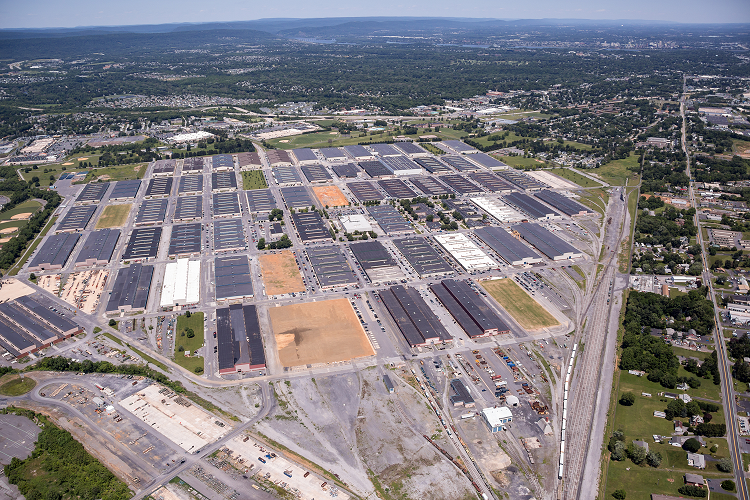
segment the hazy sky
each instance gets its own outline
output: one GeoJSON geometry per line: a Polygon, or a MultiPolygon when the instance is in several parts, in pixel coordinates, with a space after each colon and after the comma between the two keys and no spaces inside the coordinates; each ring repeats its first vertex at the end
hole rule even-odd
{"type": "Polygon", "coordinates": [[[689,23],[750,23],[750,0],[512,0],[471,0],[460,2],[452,0],[382,0],[374,1],[352,0],[287,0],[275,2],[252,0],[15,0],[0,0],[0,28],[62,27],[174,23],[180,22],[236,21],[266,18],[296,18],[374,16],[419,16],[524,19],[555,18],[661,20],[689,23]]]}

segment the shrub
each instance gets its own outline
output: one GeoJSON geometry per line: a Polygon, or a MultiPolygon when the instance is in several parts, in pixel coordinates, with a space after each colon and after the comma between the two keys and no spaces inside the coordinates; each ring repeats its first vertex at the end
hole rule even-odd
{"type": "Polygon", "coordinates": [[[655,468],[660,466],[659,465],[661,464],[662,458],[661,454],[657,452],[651,451],[649,451],[646,457],[646,461],[648,465],[655,468]]]}
{"type": "Polygon", "coordinates": [[[621,489],[619,489],[614,491],[612,495],[615,499],[620,500],[624,500],[626,497],[626,491],[621,489]]]}
{"type": "Polygon", "coordinates": [[[727,491],[734,491],[736,486],[733,480],[725,480],[721,482],[721,488],[727,491]]]}
{"type": "Polygon", "coordinates": [[[178,352],[183,352],[184,350],[184,348],[181,344],[178,348],[178,352]]]}
{"type": "Polygon", "coordinates": [[[702,423],[697,426],[695,431],[697,435],[702,435],[708,437],[723,437],[726,433],[726,426],[727,425],[723,424],[702,423]]]}
{"type": "Polygon", "coordinates": [[[114,327],[118,324],[117,323],[114,319],[110,319],[108,323],[108,324],[110,327],[114,327]]]}
{"type": "Polygon", "coordinates": [[[635,395],[631,392],[624,392],[621,396],[619,400],[619,403],[624,406],[631,406],[634,404],[635,400],[635,395]]]}
{"type": "Polygon", "coordinates": [[[719,460],[716,466],[719,471],[727,473],[732,471],[732,463],[730,459],[728,458],[721,458],[723,459],[719,460]]]}
{"type": "Polygon", "coordinates": [[[628,444],[627,452],[628,456],[634,464],[638,465],[644,462],[645,458],[646,460],[647,453],[645,449],[639,446],[637,446],[632,442],[629,446],[628,444]]]}
{"type": "Polygon", "coordinates": [[[684,442],[682,448],[686,451],[691,453],[695,453],[696,452],[701,448],[701,444],[698,440],[694,438],[690,438],[684,442]]]}
{"type": "Polygon", "coordinates": [[[195,373],[198,374],[203,373],[204,370],[203,367],[197,366],[194,370],[195,373]]]}
{"type": "Polygon", "coordinates": [[[188,309],[188,311],[186,311],[185,316],[186,318],[190,318],[191,317],[191,313],[188,309]]]}
{"type": "Polygon", "coordinates": [[[678,489],[678,492],[684,495],[692,496],[701,498],[705,498],[707,495],[706,489],[697,486],[689,485],[684,485],[678,489]]]}

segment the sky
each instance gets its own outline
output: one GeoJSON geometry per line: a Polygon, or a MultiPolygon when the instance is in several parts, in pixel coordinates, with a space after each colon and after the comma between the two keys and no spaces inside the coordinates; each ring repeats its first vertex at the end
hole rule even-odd
{"type": "Polygon", "coordinates": [[[242,21],[266,18],[300,18],[396,16],[463,17],[479,18],[524,19],[556,18],[560,19],[655,20],[685,23],[750,23],[750,0],[473,0],[458,2],[454,0],[381,0],[375,1],[353,0],[287,0],[276,2],[252,0],[14,0],[0,0],[0,28],[35,28],[133,25],[191,22],[242,21]]]}

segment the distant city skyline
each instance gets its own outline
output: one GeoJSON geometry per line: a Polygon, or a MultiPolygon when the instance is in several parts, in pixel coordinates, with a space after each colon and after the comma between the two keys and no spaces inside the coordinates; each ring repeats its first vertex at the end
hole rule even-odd
{"type": "Polygon", "coordinates": [[[459,4],[445,0],[418,1],[384,0],[376,3],[290,0],[280,3],[270,2],[256,3],[239,0],[163,0],[156,2],[145,0],[131,0],[126,2],[107,0],[76,0],[72,2],[62,2],[58,0],[27,0],[23,2],[3,2],[0,6],[0,28],[32,28],[140,25],[147,24],[245,21],[269,18],[316,18],[394,16],[489,18],[502,19],[573,19],[662,21],[682,23],[750,23],[750,0],[658,0],[605,1],[583,0],[566,1],[552,0],[535,0],[524,2],[505,2],[494,0],[475,0],[459,4]]]}

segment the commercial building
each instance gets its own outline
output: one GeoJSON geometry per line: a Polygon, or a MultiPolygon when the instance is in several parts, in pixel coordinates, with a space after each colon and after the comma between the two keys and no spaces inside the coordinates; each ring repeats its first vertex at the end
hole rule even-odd
{"type": "Polygon", "coordinates": [[[423,279],[449,274],[455,271],[428,242],[426,238],[416,237],[397,239],[391,240],[397,248],[419,275],[423,279]]]}
{"type": "Polygon", "coordinates": [[[182,176],[179,178],[178,189],[178,195],[193,194],[199,194],[203,192],[203,176],[199,176],[182,176]]]}
{"type": "Polygon", "coordinates": [[[514,188],[510,183],[491,172],[481,171],[483,172],[474,172],[469,174],[469,178],[481,186],[487,191],[499,193],[508,193],[512,192],[514,188]]]}
{"type": "Polygon", "coordinates": [[[509,166],[501,161],[494,158],[485,153],[477,152],[471,156],[471,160],[488,169],[493,170],[504,170],[509,168],[509,166]]]}
{"type": "Polygon", "coordinates": [[[156,160],[153,164],[151,176],[153,177],[164,176],[169,177],[173,177],[175,173],[176,167],[176,160],[172,159],[166,159],[162,160],[156,160]]]}
{"type": "Polygon", "coordinates": [[[449,382],[454,393],[450,398],[453,407],[462,406],[470,408],[475,406],[475,401],[462,381],[458,379],[454,379],[449,382]]]}
{"type": "Polygon", "coordinates": [[[340,178],[356,178],[360,170],[355,164],[351,163],[346,163],[342,164],[333,165],[332,169],[336,175],[340,178]]]}
{"type": "Polygon", "coordinates": [[[390,178],[394,177],[394,172],[381,162],[376,160],[374,161],[367,161],[359,162],[358,164],[370,177],[375,178],[390,178]]]}
{"type": "Polygon", "coordinates": [[[215,218],[222,217],[237,217],[241,216],[241,211],[238,193],[234,192],[223,192],[218,193],[213,193],[212,197],[213,207],[213,215],[215,218]]]}
{"type": "Polygon", "coordinates": [[[457,233],[438,234],[433,237],[467,272],[481,271],[491,269],[498,268],[498,264],[486,254],[472,241],[464,234],[455,232],[457,233]]]}
{"type": "Polygon", "coordinates": [[[154,270],[153,266],[136,263],[118,270],[111,293],[106,308],[106,313],[123,312],[128,312],[136,310],[144,310],[147,304],[154,270]]]}
{"type": "Polygon", "coordinates": [[[413,184],[427,196],[438,196],[446,194],[451,194],[453,191],[445,186],[445,185],[433,177],[425,176],[416,176],[409,179],[412,184],[413,184]]]}
{"type": "Polygon", "coordinates": [[[239,300],[253,297],[254,292],[250,267],[247,256],[241,255],[234,256],[218,257],[214,258],[216,291],[216,300],[239,300]]]}
{"type": "Polygon", "coordinates": [[[318,212],[297,212],[292,215],[292,221],[303,243],[327,241],[331,241],[331,235],[324,221],[318,212]]]}
{"type": "Polygon", "coordinates": [[[237,154],[237,158],[238,164],[241,170],[251,170],[260,169],[263,165],[260,155],[256,152],[245,152],[237,154]]]}
{"type": "Polygon", "coordinates": [[[557,192],[547,190],[543,190],[535,193],[535,195],[538,198],[569,216],[579,216],[591,214],[594,214],[594,211],[575,201],[557,192]]]}
{"type": "Polygon", "coordinates": [[[446,140],[437,144],[446,146],[449,148],[448,151],[452,151],[459,154],[475,154],[479,153],[479,151],[463,142],[458,140],[446,140]]]}
{"type": "Polygon", "coordinates": [[[482,410],[482,416],[489,429],[493,434],[504,429],[505,425],[512,422],[512,414],[509,408],[505,407],[492,407],[490,408],[486,408],[482,410]]]}
{"type": "Polygon", "coordinates": [[[80,238],[80,234],[74,234],[62,233],[48,236],[32,260],[27,269],[32,272],[62,269],[66,264],[73,250],[77,244],[80,238]]]}
{"type": "Polygon", "coordinates": [[[480,208],[501,223],[514,222],[518,222],[526,219],[526,217],[508,206],[497,198],[483,197],[473,197],[469,199],[480,208]]]}
{"type": "Polygon", "coordinates": [[[278,207],[275,199],[270,189],[257,189],[257,190],[246,191],[249,210],[252,213],[267,213],[278,207]]]}
{"type": "Polygon", "coordinates": [[[352,215],[343,215],[338,218],[345,232],[350,233],[354,233],[355,231],[368,232],[372,230],[372,227],[365,216],[360,214],[356,214],[352,215]]]}
{"type": "Polygon", "coordinates": [[[560,260],[573,259],[583,257],[583,253],[571,245],[544,228],[537,224],[528,223],[525,223],[512,226],[512,230],[517,232],[521,237],[549,258],[553,260],[560,260]]]}
{"type": "Polygon", "coordinates": [[[505,196],[504,200],[518,208],[525,213],[534,218],[547,220],[561,218],[559,213],[527,195],[522,193],[512,193],[505,196]]]}
{"type": "Polygon", "coordinates": [[[382,157],[380,161],[386,165],[396,176],[403,176],[418,175],[423,173],[421,166],[408,158],[400,155],[398,156],[388,156],[382,157]]]}
{"type": "Polygon", "coordinates": [[[140,180],[134,179],[136,180],[128,180],[116,182],[109,199],[111,201],[134,199],[139,191],[141,184],[140,180]]]}
{"type": "Polygon", "coordinates": [[[162,231],[162,227],[149,227],[145,228],[134,229],[131,234],[125,250],[121,258],[123,261],[128,260],[143,260],[157,257],[162,231]]]}
{"type": "Polygon", "coordinates": [[[219,373],[223,375],[242,372],[246,372],[265,369],[266,363],[264,349],[256,307],[252,305],[233,304],[228,307],[216,309],[217,323],[217,338],[219,373]]]}
{"type": "Polygon", "coordinates": [[[385,197],[381,192],[377,190],[373,182],[365,181],[358,181],[347,183],[346,186],[350,191],[360,202],[377,201],[383,200],[385,197]]]}
{"type": "Polygon", "coordinates": [[[88,205],[86,206],[75,206],[71,207],[61,221],[57,225],[55,232],[74,232],[84,230],[90,221],[97,209],[97,206],[93,205],[88,205]]]}
{"type": "Polygon", "coordinates": [[[218,252],[221,251],[227,251],[242,250],[246,248],[247,244],[243,225],[241,219],[227,219],[214,222],[213,231],[214,250],[218,252]]]}
{"type": "Polygon", "coordinates": [[[228,171],[234,169],[234,160],[232,154],[221,154],[212,156],[212,171],[228,171]]]}
{"type": "Polygon", "coordinates": [[[423,168],[432,174],[437,175],[444,173],[452,172],[453,170],[446,165],[435,158],[430,156],[420,158],[415,158],[415,162],[423,168]]]}
{"type": "Polygon", "coordinates": [[[266,150],[266,155],[269,161],[269,165],[273,167],[284,166],[291,166],[292,162],[291,158],[288,152],[283,150],[272,149],[274,150],[266,150]]]}
{"type": "Polygon", "coordinates": [[[445,155],[440,158],[440,160],[449,165],[458,171],[463,173],[469,172],[484,171],[484,169],[473,163],[463,156],[445,155]]]}
{"type": "Polygon", "coordinates": [[[400,268],[386,248],[378,241],[371,241],[355,243],[351,244],[349,248],[372,283],[394,281],[402,280],[404,275],[400,268]]]}
{"type": "Polygon", "coordinates": [[[291,151],[299,165],[305,165],[310,164],[317,163],[319,160],[313,150],[308,148],[298,148],[291,151]]]}
{"type": "Polygon", "coordinates": [[[200,302],[201,260],[176,259],[176,261],[167,263],[165,269],[162,285],[160,307],[166,308],[196,304],[200,302]]]}
{"type": "Polygon", "coordinates": [[[166,217],[168,206],[168,199],[146,199],[141,204],[135,218],[134,225],[145,225],[159,223],[163,223],[166,217]]]}
{"type": "Polygon", "coordinates": [[[401,156],[401,152],[389,144],[381,143],[368,145],[369,150],[370,150],[375,154],[380,157],[392,157],[401,156]]]}
{"type": "Polygon", "coordinates": [[[204,157],[191,157],[183,160],[182,173],[183,175],[188,174],[202,174],[204,167],[204,157]]]}
{"type": "Polygon", "coordinates": [[[172,227],[168,252],[168,257],[185,257],[199,255],[201,251],[202,231],[202,223],[192,223],[188,224],[174,225],[172,227]]]}
{"type": "Polygon", "coordinates": [[[290,165],[284,165],[273,168],[272,173],[276,184],[280,186],[299,186],[303,184],[302,178],[298,168],[290,165]]]}
{"type": "Polygon", "coordinates": [[[100,203],[103,199],[110,186],[110,183],[101,183],[97,182],[95,183],[90,183],[85,185],[79,194],[76,199],[76,203],[100,203]]]}
{"type": "Polygon", "coordinates": [[[88,266],[105,265],[110,261],[120,236],[120,229],[101,229],[103,230],[94,231],[90,233],[84,243],[82,248],[75,261],[75,266],[78,267],[88,266]]]}
{"type": "Polygon", "coordinates": [[[457,174],[449,174],[441,176],[441,181],[449,186],[455,192],[463,195],[466,194],[477,194],[483,192],[482,188],[472,183],[464,176],[457,174]]]}
{"type": "Polygon", "coordinates": [[[344,152],[340,149],[336,147],[330,147],[326,148],[322,148],[319,150],[326,160],[332,162],[345,161],[347,158],[344,152]]]}
{"type": "Polygon", "coordinates": [[[147,198],[168,196],[171,192],[173,185],[173,177],[157,177],[150,180],[145,195],[147,198]]]}
{"type": "Polygon", "coordinates": [[[326,168],[319,164],[314,164],[310,165],[306,165],[301,167],[302,172],[307,180],[311,183],[324,183],[330,181],[332,178],[328,172],[326,168]]]}
{"type": "Polygon", "coordinates": [[[351,286],[359,283],[351,267],[338,246],[328,246],[326,247],[309,247],[305,249],[306,254],[320,286],[323,289],[346,286],[351,286]]]}
{"type": "Polygon", "coordinates": [[[451,336],[417,290],[397,285],[379,292],[380,298],[394,320],[409,345],[413,347],[429,345],[453,340],[451,336]]]}
{"type": "Polygon", "coordinates": [[[237,190],[238,185],[237,182],[237,178],[234,171],[220,171],[211,173],[211,186],[213,192],[230,191],[237,190]]]}
{"type": "Polygon", "coordinates": [[[52,311],[46,306],[29,296],[23,296],[0,304],[0,346],[16,359],[38,351],[81,332],[83,328],[64,316],[52,311]]]}
{"type": "Polygon", "coordinates": [[[509,327],[481,298],[465,281],[448,279],[429,287],[432,291],[469,337],[473,338],[506,333],[510,332],[509,327]]]}
{"type": "Polygon", "coordinates": [[[289,209],[300,209],[314,207],[314,201],[304,186],[294,186],[292,187],[282,187],[280,190],[285,203],[289,209]]]}
{"type": "MultiPolygon", "coordinates": [[[[203,216],[203,200],[201,196],[185,196],[177,199],[173,216],[173,222],[179,222],[197,219],[201,219],[203,216]]],[[[194,176],[190,178],[199,178],[201,177],[194,176]]]]}
{"type": "Polygon", "coordinates": [[[536,191],[547,188],[547,185],[517,170],[509,169],[498,173],[502,178],[524,190],[531,191],[536,191]]]}
{"type": "Polygon", "coordinates": [[[481,239],[491,248],[505,261],[509,264],[515,266],[535,264],[543,261],[542,257],[509,233],[503,229],[498,227],[486,227],[477,229],[474,233],[481,239]]]}
{"type": "Polygon", "coordinates": [[[394,144],[394,147],[399,150],[403,154],[412,158],[422,157],[426,157],[430,156],[430,153],[417,144],[410,142],[399,142],[394,144]]]}
{"type": "Polygon", "coordinates": [[[376,155],[374,155],[371,151],[367,150],[364,146],[358,145],[352,145],[342,147],[349,157],[357,161],[370,160],[374,160],[376,155]]]}
{"type": "Polygon", "coordinates": [[[400,179],[385,179],[385,180],[376,181],[380,188],[386,192],[390,198],[397,199],[410,199],[415,197],[418,195],[411,189],[400,179]]]}
{"type": "Polygon", "coordinates": [[[390,235],[405,234],[410,234],[414,232],[414,228],[403,216],[397,209],[390,205],[377,205],[367,207],[368,212],[386,234],[390,235]]]}

